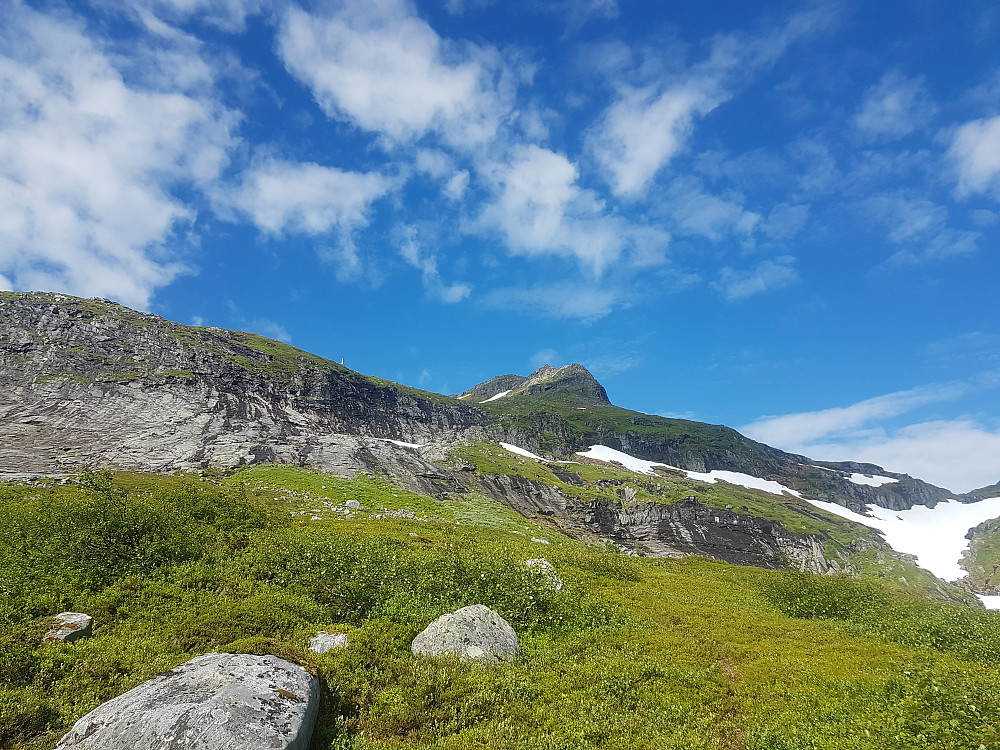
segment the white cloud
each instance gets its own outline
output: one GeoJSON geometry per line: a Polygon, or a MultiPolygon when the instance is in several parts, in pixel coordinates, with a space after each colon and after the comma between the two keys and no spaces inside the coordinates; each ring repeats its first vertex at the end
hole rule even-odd
{"type": "Polygon", "coordinates": [[[537,351],[530,359],[530,364],[533,370],[540,369],[543,365],[560,366],[562,361],[559,354],[556,350],[550,348],[537,351]]]}
{"type": "Polygon", "coordinates": [[[891,256],[881,268],[938,261],[976,252],[980,234],[972,231],[954,229],[947,226],[948,214],[947,208],[924,198],[909,198],[899,192],[871,196],[862,202],[863,210],[872,222],[884,225],[888,231],[887,239],[891,242],[908,246],[891,256]]]}
{"type": "MultiPolygon", "coordinates": [[[[147,18],[151,16],[169,22],[182,22],[195,19],[228,32],[239,32],[243,30],[248,16],[258,13],[264,5],[264,0],[128,0],[126,5],[143,17],[147,18]]],[[[112,7],[121,0],[100,0],[98,4],[105,4],[112,7]]]]}
{"type": "MultiPolygon", "coordinates": [[[[607,181],[617,196],[634,198],[643,196],[657,174],[684,146],[692,131],[695,120],[706,115],[733,96],[738,82],[760,68],[771,64],[796,40],[826,26],[831,18],[824,12],[810,12],[795,15],[785,25],[759,37],[746,38],[735,35],[720,35],[715,38],[708,58],[678,75],[657,77],[656,82],[634,85],[621,81],[616,84],[616,96],[589,137],[589,150],[603,170],[607,181]]],[[[646,75],[643,71],[636,71],[634,77],[646,75]]]]}
{"type": "Polygon", "coordinates": [[[837,407],[818,411],[763,418],[740,429],[745,434],[764,443],[789,450],[798,451],[808,445],[828,436],[852,433],[874,420],[898,416],[928,404],[957,399],[967,391],[961,384],[946,384],[937,386],[921,387],[892,393],[865,400],[846,407],[837,407]]]}
{"type": "Polygon", "coordinates": [[[452,175],[446,184],[444,190],[445,195],[450,201],[457,202],[462,198],[470,182],[470,173],[466,170],[461,170],[452,175]]]}
{"type": "Polygon", "coordinates": [[[602,318],[611,312],[617,301],[616,294],[611,291],[587,285],[577,285],[570,283],[556,283],[525,288],[519,287],[511,287],[494,290],[482,298],[482,303],[488,308],[559,318],[574,318],[589,322],[602,318]]]}
{"type": "Polygon", "coordinates": [[[683,146],[691,132],[694,117],[710,112],[718,103],[714,81],[702,87],[693,83],[658,92],[652,87],[638,89],[622,87],[616,100],[606,112],[591,142],[591,147],[598,163],[604,170],[615,195],[636,197],[643,194],[655,175],[683,146]]]}
{"type": "Polygon", "coordinates": [[[919,238],[927,237],[944,229],[947,221],[948,212],[946,208],[923,198],[907,198],[900,192],[884,193],[867,198],[864,202],[865,209],[871,219],[886,226],[889,231],[888,238],[891,242],[899,243],[919,238]]]}
{"type": "Polygon", "coordinates": [[[977,252],[980,234],[976,232],[946,228],[919,245],[915,248],[898,252],[886,260],[886,267],[917,264],[945,260],[977,252]]]}
{"type": "Polygon", "coordinates": [[[1000,430],[991,430],[972,420],[952,420],[917,423],[894,431],[882,431],[830,443],[818,442],[808,446],[809,455],[814,458],[830,460],[853,460],[874,463],[891,471],[905,473],[959,493],[996,483],[1000,477],[1000,430]]]}
{"type": "Polygon", "coordinates": [[[498,198],[481,213],[481,227],[498,229],[504,236],[511,253],[532,256],[551,254],[574,257],[597,274],[616,262],[626,249],[631,249],[642,262],[654,262],[658,250],[664,248],[670,238],[664,232],[647,227],[635,227],[620,218],[606,214],[604,204],[593,191],[583,189],[577,184],[578,170],[564,155],[534,145],[515,148],[508,163],[493,165],[491,172],[498,198]]]}
{"type": "Polygon", "coordinates": [[[986,373],[967,382],[940,384],[891,393],[848,406],[810,412],[763,418],[740,429],[745,434],[767,444],[812,458],[837,461],[850,460],[877,464],[890,471],[904,473],[961,493],[994,483],[1000,478],[1000,430],[992,429],[971,419],[919,421],[897,428],[885,427],[886,421],[931,404],[955,400],[982,388],[996,388],[996,373],[986,373]]]}
{"type": "Polygon", "coordinates": [[[13,286],[11,282],[4,276],[0,274],[0,291],[13,291],[13,286]]]}
{"type": "Polygon", "coordinates": [[[682,234],[704,236],[714,241],[718,241],[731,234],[747,237],[758,224],[761,218],[757,213],[744,211],[742,196],[732,194],[722,197],[710,194],[704,191],[700,181],[694,178],[682,178],[676,180],[671,184],[666,200],[665,206],[676,223],[677,231],[682,234]]]}
{"type": "Polygon", "coordinates": [[[787,203],[780,203],[773,207],[766,220],[761,227],[765,235],[777,240],[787,240],[792,238],[802,230],[808,218],[809,208],[808,204],[791,205],[787,203]]]}
{"type": "Polygon", "coordinates": [[[217,199],[221,208],[232,207],[246,214],[260,230],[278,236],[290,231],[313,235],[325,234],[335,230],[348,233],[367,224],[367,212],[372,202],[387,192],[392,184],[391,180],[376,173],[357,173],[311,163],[300,163],[271,159],[257,164],[245,173],[239,186],[219,193],[217,199]]]}
{"type": "Polygon", "coordinates": [[[499,94],[495,81],[501,67],[497,52],[468,44],[460,46],[443,39],[417,15],[414,6],[405,0],[348,0],[324,15],[312,15],[294,6],[285,12],[278,35],[278,52],[290,72],[309,86],[316,100],[328,116],[346,119],[365,129],[398,142],[408,142],[434,130],[454,145],[475,145],[491,138],[510,107],[499,94]]]}
{"type": "Polygon", "coordinates": [[[730,301],[740,300],[758,294],[789,286],[797,282],[799,278],[794,266],[795,258],[790,256],[780,256],[773,259],[763,261],[753,270],[741,271],[728,267],[721,269],[718,281],[712,284],[730,301]]]}
{"type": "Polygon", "coordinates": [[[291,343],[291,336],[283,326],[271,320],[264,318],[255,318],[250,321],[249,325],[253,330],[261,335],[287,343],[291,343]]]}
{"type": "Polygon", "coordinates": [[[446,304],[454,304],[470,296],[472,290],[469,285],[462,283],[445,284],[438,269],[438,260],[435,254],[425,251],[417,237],[418,231],[413,227],[402,226],[397,228],[397,243],[402,257],[411,266],[422,272],[423,285],[428,292],[446,304]]]}
{"type": "Polygon", "coordinates": [[[1000,173],[1000,115],[989,119],[974,120],[963,125],[957,130],[948,153],[950,158],[956,162],[959,170],[958,192],[962,195],[984,191],[997,186],[997,178],[1000,173]]]}
{"type": "MultiPolygon", "coordinates": [[[[108,54],[84,35],[82,24],[62,15],[45,16],[17,3],[5,7],[4,33],[0,41],[0,193],[0,269],[17,288],[58,290],[89,296],[109,296],[136,307],[147,308],[151,294],[186,269],[177,253],[165,247],[175,230],[194,217],[190,208],[172,195],[173,187],[201,187],[215,179],[226,162],[235,115],[203,95],[127,85],[108,54]]],[[[151,53],[146,60],[154,65],[157,57],[151,53]]]]}
{"type": "Polygon", "coordinates": [[[894,71],[885,74],[878,83],[867,90],[854,121],[855,125],[864,136],[873,139],[892,139],[904,136],[925,125],[936,109],[926,92],[922,78],[910,79],[894,71]]]}

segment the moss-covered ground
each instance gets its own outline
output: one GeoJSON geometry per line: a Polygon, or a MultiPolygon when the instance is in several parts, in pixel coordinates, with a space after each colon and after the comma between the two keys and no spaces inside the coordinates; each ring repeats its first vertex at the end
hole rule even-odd
{"type": "Polygon", "coordinates": [[[1000,748],[1000,614],[911,597],[877,582],[740,568],[702,559],[658,560],[627,557],[567,540],[531,541],[548,531],[485,499],[439,503],[374,479],[343,480],[305,469],[263,467],[231,476],[83,475],[79,484],[0,484],[0,748],[51,748],[78,717],[117,694],[200,653],[219,650],[273,653],[302,663],[320,677],[324,695],[312,748],[515,748],[523,750],[598,748],[795,750],[809,748],[1000,748]],[[521,639],[522,657],[513,663],[487,666],[411,656],[408,643],[433,617],[474,602],[492,606],[513,624],[521,639]],[[94,637],[71,644],[41,644],[48,617],[63,610],[87,611],[95,617],[94,637]],[[317,656],[305,646],[318,629],[348,632],[350,647],[317,656]],[[551,561],[566,584],[558,594],[523,561],[542,555],[551,561]]]}

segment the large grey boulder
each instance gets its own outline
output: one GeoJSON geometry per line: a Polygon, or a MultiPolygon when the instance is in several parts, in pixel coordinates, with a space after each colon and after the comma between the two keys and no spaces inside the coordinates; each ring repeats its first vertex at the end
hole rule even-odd
{"type": "Polygon", "coordinates": [[[56,748],[85,748],[97,750],[173,750],[177,748],[188,750],[304,750],[308,747],[318,709],[319,681],[300,667],[277,657],[241,654],[211,653],[193,659],[103,704],[79,720],[60,741],[56,748]]]}
{"type": "Polygon", "coordinates": [[[70,612],[63,612],[56,615],[54,625],[46,634],[43,640],[47,642],[72,642],[81,638],[92,636],[93,617],[84,613],[70,612]]]}
{"type": "Polygon", "coordinates": [[[416,655],[436,655],[455,654],[462,660],[505,661],[512,660],[520,654],[518,637],[512,626],[497,613],[484,605],[477,604],[462,608],[455,612],[443,615],[430,623],[426,629],[416,636],[411,645],[411,652],[416,655]]]}

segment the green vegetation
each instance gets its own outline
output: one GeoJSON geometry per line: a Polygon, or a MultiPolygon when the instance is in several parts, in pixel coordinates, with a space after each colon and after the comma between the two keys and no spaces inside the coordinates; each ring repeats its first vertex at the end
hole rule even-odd
{"type": "Polygon", "coordinates": [[[994,593],[1000,593],[1000,523],[1000,519],[993,519],[983,522],[971,530],[970,544],[961,562],[962,567],[968,572],[969,581],[980,591],[988,591],[994,593]]]}
{"type": "MultiPolygon", "coordinates": [[[[204,476],[86,473],[77,484],[0,484],[0,739],[0,748],[50,748],[84,712],[156,674],[209,650],[268,652],[303,663],[323,681],[323,699],[313,749],[386,750],[390,748],[695,748],[763,750],[902,748],[1000,748],[1000,614],[910,597],[878,582],[740,568],[701,559],[657,560],[626,557],[565,539],[545,547],[530,540],[548,531],[481,497],[440,503],[372,478],[348,480],[293,467],[259,467],[227,476],[219,472],[204,476]],[[410,639],[437,615],[474,602],[491,606],[512,622],[521,639],[523,656],[514,663],[489,667],[411,656],[410,639]],[[49,616],[64,610],[86,611],[95,617],[95,636],[70,644],[40,644],[49,616]],[[321,628],[347,631],[351,646],[319,656],[306,650],[307,639],[321,628]],[[545,555],[567,585],[557,594],[523,560],[545,555]],[[353,499],[362,505],[348,516],[344,501],[353,499]]],[[[529,475],[548,471],[544,465],[482,453],[479,460],[529,475]]],[[[610,478],[615,469],[574,467],[586,476],[610,478]]]]}

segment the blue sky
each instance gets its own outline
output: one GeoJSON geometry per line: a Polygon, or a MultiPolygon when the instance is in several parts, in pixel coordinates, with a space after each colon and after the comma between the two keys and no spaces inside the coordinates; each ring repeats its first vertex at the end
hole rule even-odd
{"type": "Polygon", "coordinates": [[[699,2],[394,0],[298,3],[261,0],[96,0],[90,3],[0,2],[0,288],[51,290],[109,298],[186,323],[252,330],[398,382],[452,394],[497,374],[580,361],[598,375],[615,403],[642,411],[730,425],[773,445],[819,458],[868,460],[961,491],[1000,480],[1000,6],[986,1],[699,2]]]}

